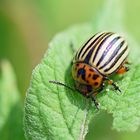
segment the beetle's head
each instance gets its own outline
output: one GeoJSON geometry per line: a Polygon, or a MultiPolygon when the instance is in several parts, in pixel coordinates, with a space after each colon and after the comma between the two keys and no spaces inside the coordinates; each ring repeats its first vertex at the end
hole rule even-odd
{"type": "Polygon", "coordinates": [[[91,91],[91,89],[96,89],[100,87],[103,81],[103,77],[99,72],[98,73],[96,69],[91,66],[87,64],[82,62],[77,62],[79,63],[74,63],[72,67],[72,74],[73,78],[76,82],[76,88],[83,93],[91,91]]]}

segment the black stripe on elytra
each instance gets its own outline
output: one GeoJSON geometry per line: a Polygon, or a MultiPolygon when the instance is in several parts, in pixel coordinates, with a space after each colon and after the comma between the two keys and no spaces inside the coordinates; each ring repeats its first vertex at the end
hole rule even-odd
{"type": "MultiPolygon", "coordinates": [[[[93,58],[92,62],[94,62],[97,55],[99,51],[104,43],[113,33],[109,32],[105,34],[107,35],[103,36],[105,37],[100,43],[97,49],[93,58]]],[[[98,45],[98,44],[97,43],[97,45],[98,45]]]]}
{"type": "Polygon", "coordinates": [[[103,33],[97,37],[93,40],[91,44],[89,44],[89,47],[88,45],[85,51],[84,51],[81,57],[83,57],[88,50],[92,47],[93,47],[93,45],[97,40],[98,42],[98,39],[105,33],[103,33]]]}
{"type": "MultiPolygon", "coordinates": [[[[113,66],[114,68],[114,66],[120,59],[126,51],[128,49],[128,45],[118,56],[109,68],[108,68],[103,71],[105,72],[109,71],[113,66]]],[[[124,59],[126,59],[125,57],[124,59]]]]}
{"type": "Polygon", "coordinates": [[[89,60],[91,56],[94,49],[93,47],[89,52],[84,60],[84,62],[88,64],[89,62],[89,60]]]}
{"type": "Polygon", "coordinates": [[[77,53],[77,58],[78,60],[82,52],[85,47],[95,35],[98,35],[96,34],[90,38],[84,45],[81,49],[79,53],[77,53]]]}
{"type": "Polygon", "coordinates": [[[112,59],[116,56],[123,45],[124,45],[125,41],[122,41],[119,45],[114,51],[110,58],[109,59],[104,65],[99,68],[100,69],[104,68],[105,66],[109,64],[112,59]]]}
{"type": "Polygon", "coordinates": [[[84,60],[84,62],[88,64],[91,56],[94,50],[102,39],[108,34],[110,33],[107,33],[105,34],[99,38],[98,39],[94,46],[94,47],[91,48],[91,49],[86,56],[84,60]]]}
{"type": "Polygon", "coordinates": [[[114,71],[109,74],[110,75],[119,69],[126,60],[126,57],[122,62],[114,71]]]}
{"type": "MultiPolygon", "coordinates": [[[[115,38],[109,43],[109,44],[103,53],[97,64],[97,66],[101,63],[104,58],[112,47],[121,37],[120,36],[115,38]]],[[[110,61],[110,60],[109,59],[109,61],[110,61]]]]}

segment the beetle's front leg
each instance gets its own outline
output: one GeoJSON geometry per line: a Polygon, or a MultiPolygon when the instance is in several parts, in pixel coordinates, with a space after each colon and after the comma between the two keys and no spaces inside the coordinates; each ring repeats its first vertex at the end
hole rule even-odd
{"type": "Polygon", "coordinates": [[[108,79],[108,84],[113,86],[115,90],[119,90],[117,91],[121,92],[120,88],[115,84],[113,80],[108,79]]]}
{"type": "Polygon", "coordinates": [[[100,92],[97,91],[92,91],[86,96],[89,98],[91,98],[95,105],[96,109],[100,110],[99,109],[99,103],[97,101],[95,96],[100,92]]]}
{"type": "MultiPolygon", "coordinates": [[[[91,98],[95,105],[96,109],[100,110],[99,109],[99,104],[96,99],[93,93],[91,96],[91,98]]],[[[97,94],[98,94],[98,93],[97,92],[97,94]]]]}

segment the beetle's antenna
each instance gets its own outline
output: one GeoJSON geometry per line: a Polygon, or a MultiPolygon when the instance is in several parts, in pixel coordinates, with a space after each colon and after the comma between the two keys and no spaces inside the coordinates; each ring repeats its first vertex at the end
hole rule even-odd
{"type": "Polygon", "coordinates": [[[67,85],[63,83],[57,81],[51,80],[50,79],[49,83],[57,84],[58,85],[63,86],[73,91],[75,91],[76,90],[77,92],[77,89],[70,87],[67,85]]]}

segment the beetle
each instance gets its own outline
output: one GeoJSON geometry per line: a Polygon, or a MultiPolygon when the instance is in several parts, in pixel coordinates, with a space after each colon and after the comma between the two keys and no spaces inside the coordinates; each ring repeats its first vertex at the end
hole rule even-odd
{"type": "MultiPolygon", "coordinates": [[[[72,76],[75,82],[75,88],[83,95],[88,98],[91,98],[94,102],[97,109],[99,108],[99,105],[95,98],[95,97],[98,93],[104,89],[104,84],[107,80],[108,84],[109,84],[113,86],[115,90],[121,91],[118,86],[114,83],[114,81],[109,78],[111,75],[118,74],[123,74],[129,70],[129,68],[125,65],[129,63],[128,62],[127,60],[129,52],[128,45],[126,41],[123,37],[116,33],[112,32],[101,32],[97,33],[88,40],[75,54],[72,63],[72,76]]],[[[53,81],[50,81],[50,82],[62,85],[67,87],[70,88],[70,87],[62,83],[53,81]]]]}

